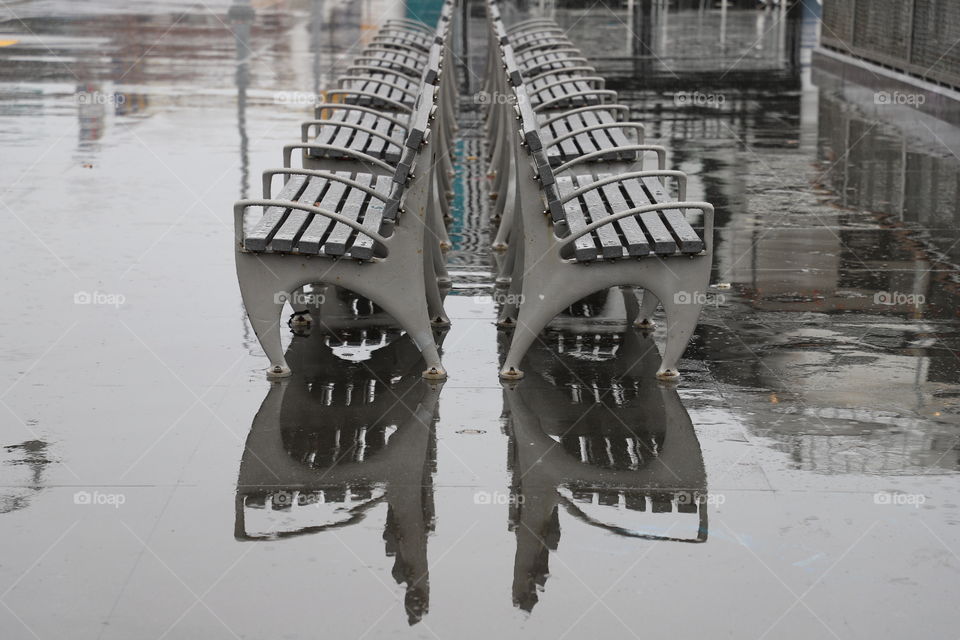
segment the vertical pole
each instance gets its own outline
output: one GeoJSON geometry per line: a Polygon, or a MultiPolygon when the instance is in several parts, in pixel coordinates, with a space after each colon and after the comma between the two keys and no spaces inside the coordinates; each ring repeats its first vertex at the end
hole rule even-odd
{"type": "Polygon", "coordinates": [[[469,67],[470,63],[468,49],[468,44],[469,32],[468,28],[469,18],[469,6],[470,0],[460,0],[461,10],[461,54],[460,59],[464,69],[461,75],[464,78],[465,90],[466,95],[471,95],[471,71],[469,67]]]}
{"type": "Polygon", "coordinates": [[[727,0],[721,0],[720,9],[721,13],[720,30],[720,38],[721,52],[725,53],[726,25],[727,27],[727,0]]]}

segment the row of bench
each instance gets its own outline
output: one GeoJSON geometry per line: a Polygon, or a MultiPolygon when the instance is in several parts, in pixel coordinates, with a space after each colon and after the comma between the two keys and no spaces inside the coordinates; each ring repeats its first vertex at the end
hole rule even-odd
{"type": "Polygon", "coordinates": [[[442,304],[442,290],[449,281],[442,252],[449,244],[445,227],[453,172],[450,151],[455,123],[456,86],[451,59],[449,37],[454,0],[445,1],[436,29],[410,19],[388,19],[316,107],[315,119],[302,123],[300,141],[283,146],[283,166],[263,172],[263,198],[238,201],[234,207],[236,265],[243,301],[254,330],[270,362],[268,377],[287,377],[291,372],[284,358],[280,337],[281,314],[287,301],[299,312],[306,308],[297,293],[321,283],[346,288],[372,301],[407,331],[426,359],[425,378],[445,379],[432,327],[449,323],[442,304]],[[263,208],[260,219],[247,220],[253,207],[263,208]],[[283,176],[282,183],[275,191],[275,176],[283,176]],[[301,161],[294,167],[294,153],[301,161]]]}
{"type": "Polygon", "coordinates": [[[644,124],[623,120],[631,111],[621,104],[555,22],[537,17],[506,27],[496,0],[486,0],[489,34],[487,92],[494,96],[487,119],[494,212],[500,223],[493,248],[504,252],[497,283],[511,288],[499,316],[499,326],[513,329],[512,343],[501,369],[502,380],[522,379],[521,360],[542,329],[562,310],[595,291],[617,286],[643,288],[635,324],[651,328],[653,312],[661,304],[666,314],[667,340],[657,378],[677,379],[677,364],[696,326],[710,274],[712,255],[713,208],[708,202],[686,202],[687,177],[680,171],[666,169],[666,149],[644,142],[644,124]],[[687,220],[687,211],[702,212],[703,226],[701,234],[687,220]],[[668,178],[676,182],[677,200],[663,182],[668,178]],[[656,168],[646,168],[647,158],[656,157],[656,168]]]}

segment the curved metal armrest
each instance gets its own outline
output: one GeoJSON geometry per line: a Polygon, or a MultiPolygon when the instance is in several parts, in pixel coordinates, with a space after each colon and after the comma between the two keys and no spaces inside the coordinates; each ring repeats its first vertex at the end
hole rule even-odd
{"type": "Polygon", "coordinates": [[[419,72],[414,75],[409,74],[405,71],[401,71],[389,67],[361,64],[355,64],[348,66],[345,70],[346,73],[353,74],[356,72],[367,72],[387,75],[411,81],[419,84],[419,80],[422,73],[419,72]]]}
{"type": "Polygon", "coordinates": [[[583,236],[605,225],[627,217],[649,212],[671,209],[687,209],[694,208],[704,211],[705,225],[704,241],[708,252],[712,246],[712,235],[714,208],[710,203],[693,201],[678,201],[653,204],[634,208],[606,216],[583,227],[563,238],[557,245],[558,255],[567,247],[583,236]]]}
{"type": "Polygon", "coordinates": [[[276,175],[300,175],[324,178],[333,181],[339,182],[364,192],[386,203],[390,195],[381,193],[370,187],[328,171],[286,168],[275,168],[263,171],[263,190],[264,198],[272,198],[272,178],[276,175]]]}
{"type": "MultiPolygon", "coordinates": [[[[369,76],[342,76],[338,78],[338,83],[342,89],[344,82],[370,82],[386,86],[399,91],[409,97],[415,102],[419,94],[398,84],[381,78],[369,76]]],[[[386,73],[390,73],[388,70],[386,73]]]]}
{"type": "Polygon", "coordinates": [[[371,44],[379,44],[388,48],[400,49],[423,54],[428,54],[430,49],[419,48],[421,47],[415,47],[406,43],[393,41],[383,36],[376,36],[371,40],[371,44]]]}
{"type": "MultiPolygon", "coordinates": [[[[408,123],[401,120],[379,110],[358,105],[353,105],[342,103],[324,103],[316,104],[315,111],[316,115],[325,110],[358,111],[375,115],[380,119],[386,120],[402,128],[406,128],[408,123]]],[[[316,121],[336,123],[338,121],[321,118],[318,116],[316,121]]]]}
{"type": "Polygon", "coordinates": [[[547,24],[537,27],[531,27],[524,31],[517,32],[516,30],[507,30],[508,35],[513,39],[517,39],[524,36],[529,35],[535,32],[544,34],[561,33],[566,33],[563,29],[554,22],[548,20],[547,24]]]}
{"type": "Polygon", "coordinates": [[[555,104],[561,103],[577,97],[596,96],[609,96],[613,101],[617,99],[618,95],[616,91],[603,89],[574,92],[543,102],[532,110],[536,113],[547,110],[555,104]]]}
{"type": "MultiPolygon", "coordinates": [[[[556,87],[571,83],[580,82],[596,83],[598,86],[591,88],[598,89],[604,89],[605,83],[605,78],[598,76],[581,76],[579,77],[567,78],[554,81],[535,89],[531,88],[532,90],[528,92],[532,96],[538,95],[542,92],[556,87]]],[[[565,71],[557,71],[554,73],[565,73],[565,71]]],[[[531,81],[526,83],[530,85],[531,81]]]]}
{"type": "Polygon", "coordinates": [[[398,110],[408,114],[414,111],[411,107],[400,102],[389,99],[372,92],[361,90],[345,89],[341,88],[332,90],[327,92],[327,98],[334,95],[355,96],[359,96],[368,97],[372,99],[376,99],[389,104],[398,110]]]}
{"type": "Polygon", "coordinates": [[[561,45],[574,45],[567,37],[560,35],[551,40],[546,40],[556,34],[545,34],[542,39],[532,39],[529,41],[517,44],[511,38],[510,42],[518,53],[535,49],[541,45],[549,45],[554,46],[561,45]]]}
{"type": "Polygon", "coordinates": [[[590,111],[600,111],[605,110],[623,112],[629,115],[630,109],[627,105],[617,104],[603,104],[599,105],[589,105],[568,110],[554,115],[539,123],[539,127],[546,127],[556,121],[570,116],[579,113],[590,111]]]}
{"type": "Polygon", "coordinates": [[[364,48],[359,55],[366,55],[372,52],[376,52],[389,53],[402,56],[416,61],[425,61],[428,57],[430,53],[417,50],[413,52],[406,52],[393,48],[387,47],[381,44],[373,43],[364,48]]]}
{"type": "Polygon", "coordinates": [[[428,35],[433,35],[434,31],[433,29],[423,23],[416,20],[405,18],[391,18],[384,21],[383,24],[385,26],[394,24],[399,25],[405,25],[411,28],[419,30],[428,35]]]}
{"type": "Polygon", "coordinates": [[[518,56],[532,53],[543,50],[550,50],[554,52],[565,52],[567,51],[580,53],[580,50],[571,46],[552,49],[558,45],[572,45],[572,43],[568,41],[569,42],[547,43],[541,43],[528,47],[521,52],[518,52],[518,56]]]}
{"type": "Polygon", "coordinates": [[[563,204],[587,192],[609,184],[620,182],[634,178],[659,177],[673,177],[677,179],[679,185],[678,194],[680,201],[685,200],[687,183],[687,176],[684,172],[675,170],[659,170],[657,171],[643,171],[631,172],[616,175],[601,179],[574,190],[570,193],[560,198],[560,203],[563,204]]]}
{"type": "Polygon", "coordinates": [[[582,133],[598,130],[621,128],[632,128],[638,131],[638,142],[642,143],[645,131],[645,127],[642,123],[632,122],[616,122],[612,123],[606,123],[591,125],[575,131],[571,131],[559,137],[544,145],[546,149],[552,147],[566,140],[574,137],[582,133]]]}
{"type": "Polygon", "coordinates": [[[298,202],[283,200],[261,199],[248,199],[239,201],[234,206],[234,213],[235,231],[238,235],[239,246],[242,247],[243,239],[243,220],[246,209],[252,206],[275,207],[290,209],[296,209],[324,216],[349,227],[381,244],[385,252],[385,256],[389,255],[388,238],[363,226],[355,220],[335,212],[298,202]]]}
{"type": "Polygon", "coordinates": [[[633,151],[653,151],[657,153],[658,157],[658,169],[665,170],[666,156],[666,150],[663,146],[655,145],[635,144],[637,145],[624,145],[601,150],[582,155],[567,162],[552,170],[556,175],[571,167],[586,161],[605,156],[612,152],[633,151]]]}
{"type": "Polygon", "coordinates": [[[525,78],[525,82],[531,84],[544,77],[561,73],[584,72],[596,74],[596,68],[589,65],[578,65],[571,67],[565,67],[561,69],[545,71],[531,77],[525,78]]]}
{"type": "Polygon", "coordinates": [[[307,134],[311,123],[319,123],[323,126],[332,126],[353,129],[384,140],[389,145],[402,147],[403,141],[398,141],[380,131],[354,123],[324,120],[318,121],[308,121],[302,125],[302,142],[307,142],[307,134]]]}
{"type": "Polygon", "coordinates": [[[517,32],[525,28],[531,28],[538,24],[549,25],[555,25],[557,24],[555,20],[549,18],[533,17],[515,23],[509,31],[512,34],[517,32]]]}
{"type": "Polygon", "coordinates": [[[358,69],[364,69],[368,70],[372,69],[389,72],[394,71],[394,67],[399,68],[410,74],[409,77],[419,80],[422,71],[415,68],[394,60],[388,60],[374,56],[358,56],[354,61],[354,65],[347,68],[347,71],[358,69]],[[379,62],[384,63],[384,67],[370,64],[355,64],[362,61],[365,62],[379,62]]]}
{"type": "Polygon", "coordinates": [[[307,143],[298,142],[284,145],[283,152],[283,156],[284,168],[290,168],[290,162],[293,149],[336,151],[353,158],[362,162],[368,162],[392,174],[396,172],[396,168],[368,154],[343,147],[334,145],[307,143]]]}
{"type": "Polygon", "coordinates": [[[583,57],[581,51],[575,47],[564,47],[555,49],[542,51],[538,50],[529,49],[517,54],[519,64],[526,66],[539,59],[551,54],[563,53],[564,54],[579,54],[546,62],[553,63],[569,60],[573,60],[586,64],[589,62],[587,58],[583,57]]]}

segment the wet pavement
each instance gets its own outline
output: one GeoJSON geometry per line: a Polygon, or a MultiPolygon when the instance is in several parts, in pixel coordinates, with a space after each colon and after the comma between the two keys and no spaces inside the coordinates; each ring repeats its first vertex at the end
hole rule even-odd
{"type": "Polygon", "coordinates": [[[774,12],[729,11],[721,33],[716,10],[657,13],[641,55],[622,46],[633,17],[605,6],[557,11],[558,19],[648,126],[648,139],[668,146],[670,164],[690,174],[690,196],[718,206],[713,284],[678,387],[655,383],[656,339],[625,329],[622,292],[601,292],[563,314],[528,356],[535,375],[507,389],[496,378],[504,338],[497,333],[477,89],[483,57],[477,12],[469,28],[450,267],[456,284],[445,302],[453,323],[442,344],[450,380],[440,387],[419,381],[416,349],[349,294],[340,298],[350,329],[286,337],[295,376],[280,385],[264,380],[265,359],[244,317],[231,255],[233,201],[257,191],[260,170],[277,165],[280,145],[296,137],[313,93],[326,87],[382,18],[419,11],[384,1],[124,2],[0,1],[0,213],[5,229],[0,328],[0,637],[7,638],[615,637],[857,638],[956,637],[952,597],[960,576],[960,318],[958,312],[960,130],[903,106],[876,104],[871,91],[808,64],[816,17],[778,22],[774,12]],[[711,40],[685,57],[683,42],[711,40]]]}

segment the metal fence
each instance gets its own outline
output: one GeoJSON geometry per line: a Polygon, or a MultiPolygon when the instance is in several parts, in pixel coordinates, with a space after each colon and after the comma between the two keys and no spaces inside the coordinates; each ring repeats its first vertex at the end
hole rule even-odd
{"type": "Polygon", "coordinates": [[[936,82],[960,88],[960,3],[956,0],[824,0],[821,39],[823,45],[936,82]]]}

